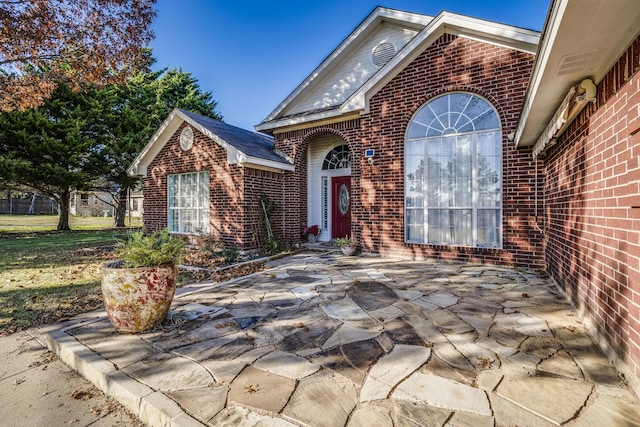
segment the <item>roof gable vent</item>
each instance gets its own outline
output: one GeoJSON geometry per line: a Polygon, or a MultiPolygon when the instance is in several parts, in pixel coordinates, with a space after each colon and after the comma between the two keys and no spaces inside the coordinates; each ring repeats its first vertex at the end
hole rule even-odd
{"type": "Polygon", "coordinates": [[[383,66],[390,61],[397,51],[395,47],[391,42],[383,41],[374,48],[372,52],[372,61],[374,65],[379,68],[383,66]]]}

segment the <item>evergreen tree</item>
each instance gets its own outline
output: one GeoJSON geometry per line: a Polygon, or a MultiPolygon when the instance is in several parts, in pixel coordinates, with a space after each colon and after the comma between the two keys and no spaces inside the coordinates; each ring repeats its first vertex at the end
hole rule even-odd
{"type": "Polygon", "coordinates": [[[118,195],[111,202],[115,209],[114,225],[122,228],[125,224],[126,202],[130,190],[136,187],[138,180],[129,176],[125,171],[162,122],[174,108],[184,108],[222,121],[222,116],[215,111],[216,105],[210,92],[203,92],[195,78],[181,69],[150,71],[152,60],[148,49],[145,53],[147,64],[146,71],[132,76],[125,85],[112,85],[102,89],[90,88],[75,92],[67,83],[61,83],[40,108],[0,113],[0,183],[24,185],[55,199],[61,208],[58,230],[68,230],[70,196],[73,190],[87,191],[102,190],[118,195]]]}
{"type": "Polygon", "coordinates": [[[102,166],[104,179],[115,184],[118,194],[115,204],[114,226],[121,227],[125,225],[126,202],[128,193],[138,184],[138,179],[128,176],[126,171],[128,167],[162,122],[175,107],[185,109],[222,121],[222,116],[215,110],[217,103],[213,101],[211,93],[202,91],[196,79],[190,74],[179,69],[159,71],[149,71],[135,75],[123,86],[113,86],[102,92],[101,101],[106,108],[103,116],[109,130],[108,142],[99,148],[99,162],[102,166]]]}
{"type": "Polygon", "coordinates": [[[101,117],[102,108],[94,90],[75,92],[66,84],[60,84],[49,99],[45,100],[43,105],[36,109],[0,113],[0,182],[7,182],[26,186],[55,199],[60,204],[60,215],[57,230],[69,230],[69,215],[70,195],[73,190],[85,190],[90,189],[97,173],[92,157],[92,153],[97,145],[104,141],[105,127],[101,117]]]}

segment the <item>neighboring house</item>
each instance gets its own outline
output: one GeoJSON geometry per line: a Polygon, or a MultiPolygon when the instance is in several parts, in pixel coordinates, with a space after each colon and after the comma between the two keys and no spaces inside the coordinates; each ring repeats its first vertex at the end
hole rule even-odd
{"type": "MultiPolygon", "coordinates": [[[[156,230],[168,227],[172,233],[189,235],[209,234],[226,246],[237,246],[241,251],[257,248],[256,237],[259,221],[259,200],[264,194],[280,204],[284,190],[284,173],[293,171],[293,165],[281,155],[275,153],[272,138],[232,126],[219,121],[175,108],[128,169],[131,175],[143,177],[143,194],[144,225],[147,229],[156,230]]],[[[272,223],[273,232],[280,237],[283,231],[282,216],[272,223]]]]}
{"type": "Polygon", "coordinates": [[[143,193],[142,189],[131,190],[129,193],[126,215],[138,218],[141,218],[143,215],[143,193]]]}
{"type": "Polygon", "coordinates": [[[113,215],[114,210],[112,204],[113,197],[112,193],[99,191],[95,192],[85,192],[75,191],[71,193],[70,213],[71,215],[84,216],[101,216],[105,217],[113,215]]]}
{"type": "Polygon", "coordinates": [[[439,258],[544,268],[573,300],[603,345],[637,390],[640,370],[640,11],[636,0],[552,0],[542,36],[534,31],[444,12],[433,17],[377,7],[256,129],[273,139],[175,109],[130,168],[131,173],[144,176],[145,226],[154,229],[166,227],[177,233],[210,232],[247,250],[256,246],[251,237],[257,222],[257,199],[265,193],[276,203],[274,234],[284,243],[298,242],[303,226],[319,224],[321,242],[350,234],[364,253],[417,258],[439,258]]]}

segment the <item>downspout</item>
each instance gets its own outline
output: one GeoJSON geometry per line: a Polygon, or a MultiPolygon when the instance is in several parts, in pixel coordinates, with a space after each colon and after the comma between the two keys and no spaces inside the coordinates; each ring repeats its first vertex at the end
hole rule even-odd
{"type": "MultiPolygon", "coordinates": [[[[538,167],[539,157],[544,157],[548,149],[556,143],[558,138],[585,107],[589,103],[596,103],[597,88],[591,79],[584,79],[577,85],[570,88],[563,101],[546,128],[534,146],[532,151],[532,155],[535,162],[535,225],[536,229],[542,234],[545,234],[538,224],[538,167]]],[[[543,193],[543,209],[546,209],[546,198],[543,193]]]]}
{"type": "MultiPolygon", "coordinates": [[[[538,230],[540,234],[544,234],[544,231],[540,228],[538,218],[538,183],[539,179],[538,168],[538,164],[539,162],[537,158],[534,158],[535,166],[535,193],[534,198],[535,196],[534,209],[535,209],[534,216],[534,220],[536,229],[538,230]]],[[[545,206],[544,203],[546,202],[546,198],[543,194],[543,210],[545,210],[545,206]]]]}

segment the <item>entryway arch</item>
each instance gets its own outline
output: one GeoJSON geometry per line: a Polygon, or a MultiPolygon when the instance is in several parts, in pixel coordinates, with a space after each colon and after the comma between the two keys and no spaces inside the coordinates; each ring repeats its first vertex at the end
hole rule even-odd
{"type": "Polygon", "coordinates": [[[319,225],[322,231],[318,239],[320,241],[328,241],[336,237],[343,237],[350,234],[351,224],[351,153],[347,141],[342,137],[334,133],[326,132],[315,136],[308,146],[308,192],[307,196],[308,204],[308,225],[319,225]]]}

